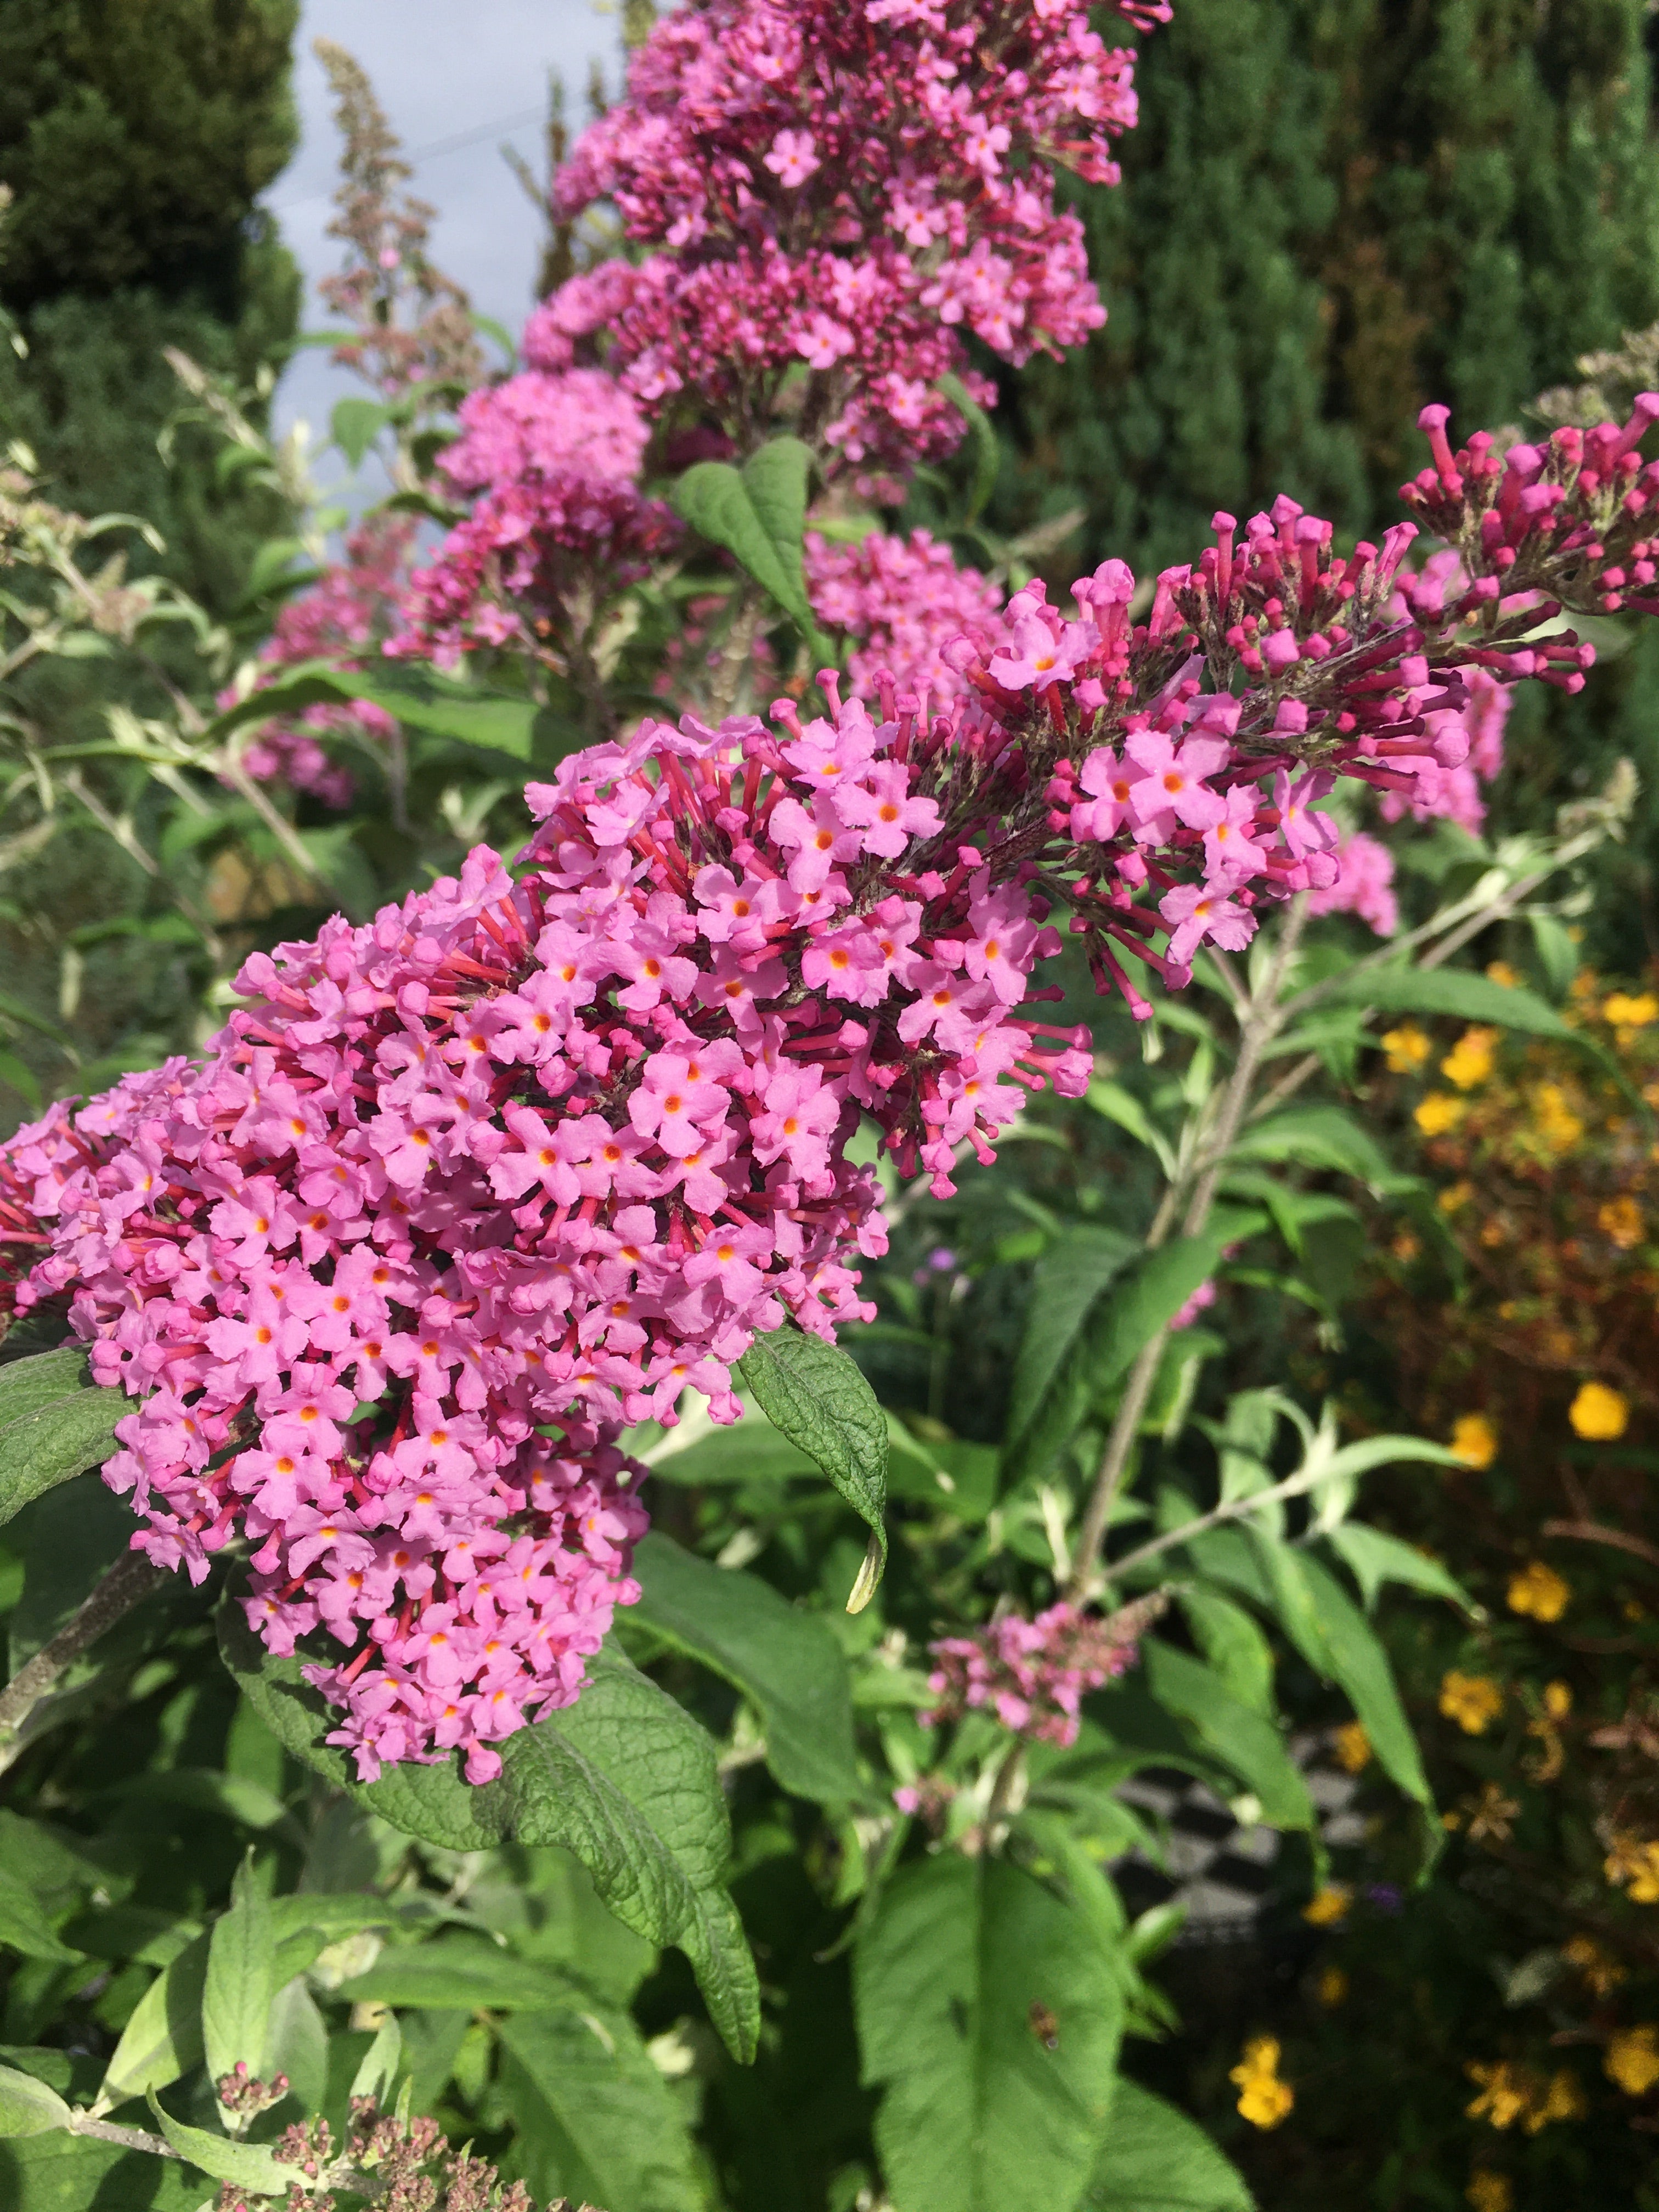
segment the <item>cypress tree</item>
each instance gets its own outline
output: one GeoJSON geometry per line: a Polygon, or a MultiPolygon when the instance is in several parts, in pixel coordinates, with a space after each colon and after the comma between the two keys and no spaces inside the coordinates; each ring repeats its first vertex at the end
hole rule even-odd
{"type": "Polygon", "coordinates": [[[155,438],[181,397],[161,351],[170,343],[243,383],[288,349],[299,314],[299,275],[255,200],[289,159],[298,134],[288,76],[297,0],[9,0],[0,12],[0,179],[15,195],[0,232],[0,297],[27,342],[25,357],[0,349],[0,427],[33,447],[57,503],[89,512],[118,510],[144,514],[168,542],[163,566],[186,588],[221,610],[238,599],[253,544],[276,522],[267,501],[216,489],[205,450],[184,444],[184,467],[170,473],[155,451],[155,438]]]}
{"type": "Polygon", "coordinates": [[[1004,479],[1001,520],[1025,523],[1080,498],[1088,507],[1086,557],[1113,552],[1153,569],[1195,551],[1218,502],[1243,514],[1284,489],[1357,534],[1392,519],[1395,487],[1415,459],[1414,413],[1431,396],[1450,400],[1461,430],[1516,422],[1539,389],[1568,377],[1576,356],[1659,313],[1659,161],[1650,133],[1644,0],[1182,0],[1173,22],[1144,42],[1139,65],[1141,126],[1123,142],[1121,186],[1076,188],[1110,319],[1088,346],[1062,363],[1037,363],[1004,386],[1018,461],[1004,479]]]}

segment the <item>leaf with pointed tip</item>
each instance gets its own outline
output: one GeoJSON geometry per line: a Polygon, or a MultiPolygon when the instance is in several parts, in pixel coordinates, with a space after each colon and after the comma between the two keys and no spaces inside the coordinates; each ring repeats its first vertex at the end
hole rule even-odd
{"type": "Polygon", "coordinates": [[[0,2064],[0,2138],[24,2137],[68,2127],[72,2116],[70,2107],[58,2094],[34,2075],[0,2064]]]}
{"type": "Polygon", "coordinates": [[[830,647],[819,634],[805,582],[803,550],[807,486],[812,465],[811,452],[800,440],[787,437],[772,440],[752,454],[740,471],[727,462],[703,461],[687,470],[674,489],[673,501],[678,512],[702,537],[725,548],[799,626],[810,644],[828,658],[830,647]]]}
{"type": "Polygon", "coordinates": [[[212,1925],[202,2007],[203,2043],[210,2078],[216,2082],[242,2063],[254,2076],[261,2074],[268,2040],[270,2007],[278,1985],[275,1978],[276,1938],[270,1901],[253,1877],[251,1851],[239,1867],[232,1884],[232,1903],[212,1925]]]}
{"type": "Polygon", "coordinates": [[[884,1517],[889,1443],[887,1420],[867,1381],[848,1352],[806,1331],[787,1325],[757,1338],[733,1370],[777,1430],[817,1464],[839,1493],[869,1525],[884,1567],[887,1551],[884,1517]]]}
{"type": "Polygon", "coordinates": [[[306,2190],[308,2180],[301,2167],[279,2161],[270,2146],[242,2142],[174,2120],[161,2106],[153,2090],[148,2096],[149,2106],[166,2140],[179,2154],[204,2173],[238,2190],[270,2197],[284,2197],[292,2185],[306,2190]]]}

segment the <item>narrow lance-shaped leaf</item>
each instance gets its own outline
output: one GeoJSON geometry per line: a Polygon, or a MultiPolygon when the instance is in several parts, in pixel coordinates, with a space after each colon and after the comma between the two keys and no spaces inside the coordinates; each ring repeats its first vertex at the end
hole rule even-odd
{"type": "Polygon", "coordinates": [[[872,1529],[872,1574],[862,1577],[848,1609],[857,1611],[871,1593],[887,1557],[884,1512],[889,1445],[886,1419],[872,1389],[848,1352],[791,1325],[757,1338],[733,1370],[776,1428],[819,1466],[838,1492],[872,1529]]]}
{"type": "Polygon", "coordinates": [[[161,2106],[153,2091],[147,2100],[161,2134],[178,2154],[204,2173],[241,2191],[270,2197],[284,2197],[291,2185],[306,2190],[308,2179],[300,2167],[280,2161],[269,2146],[241,2142],[173,2119],[161,2106]]]}
{"type": "Polygon", "coordinates": [[[654,1531],[635,1548],[633,1570],[643,1595],[631,1616],[733,1684],[759,1711],[765,1732],[768,1761],[785,1789],[827,1803],[846,1802],[861,1794],[854,1754],[850,1685],[845,1657],[823,1617],[795,1607],[757,1577],[712,1565],[654,1531]]]}
{"type": "Polygon", "coordinates": [[[242,2063],[255,2075],[262,2070],[269,2033],[270,2006],[276,1992],[275,1966],[276,1942],[270,1900],[254,1879],[252,1851],[245,1856],[233,1881],[231,1905],[212,1927],[202,2007],[203,2039],[210,2078],[216,2081],[242,2063]]]}

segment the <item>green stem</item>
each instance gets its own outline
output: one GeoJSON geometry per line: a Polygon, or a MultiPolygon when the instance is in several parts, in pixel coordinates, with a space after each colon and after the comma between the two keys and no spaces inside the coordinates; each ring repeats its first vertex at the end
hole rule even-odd
{"type": "Polygon", "coordinates": [[[21,1738],[35,1708],[49,1695],[61,1675],[111,1627],[157,1585],[162,1572],[144,1555],[129,1552],[108,1570],[64,1627],[29,1660],[0,1695],[0,1772],[11,1764],[24,1747],[21,1738]]]}

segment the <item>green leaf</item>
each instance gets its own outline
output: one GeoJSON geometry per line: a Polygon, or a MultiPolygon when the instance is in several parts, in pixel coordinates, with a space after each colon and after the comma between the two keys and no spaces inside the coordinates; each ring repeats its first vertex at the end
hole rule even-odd
{"type": "Polygon", "coordinates": [[[355,471],[382,428],[393,419],[394,410],[386,405],[359,397],[349,397],[337,401],[331,416],[331,438],[355,471]]]}
{"type": "Polygon", "coordinates": [[[260,2196],[284,2197],[291,2185],[306,2189],[308,2181],[301,2168],[279,2161],[269,2146],[243,2142],[176,2121],[161,2106],[153,2090],[147,2100],[163,2136],[180,2156],[213,2179],[260,2196]]]}
{"type": "Polygon", "coordinates": [[[203,2060],[202,2001],[209,1960],[210,1936],[206,1933],[192,1941],[153,1982],[131,2014],[106,2069],[100,2094],[112,2106],[168,2085],[203,2060]]]}
{"type": "Polygon", "coordinates": [[[0,1525],[10,1520],[21,1508],[45,1492],[102,1463],[115,1450],[114,1425],[137,1407],[123,1390],[92,1385],[85,1348],[73,1345],[0,1365],[0,1525]]]}
{"type": "Polygon", "coordinates": [[[349,2087],[350,2099],[370,2098],[384,2110],[392,2107],[397,2084],[404,2068],[403,2036],[395,2015],[388,2014],[358,2066],[349,2087]]]}
{"type": "Polygon", "coordinates": [[[1312,1829],[1316,1816],[1304,1781],[1272,1720],[1238,1700],[1220,1674],[1172,1645],[1154,1638],[1146,1639],[1141,1648],[1147,1686],[1153,1698],[1182,1722],[1206,1751],[1239,1774],[1261,1804],[1263,1819],[1279,1829],[1312,1829]]]}
{"type": "Polygon", "coordinates": [[[1392,1162],[1369,1131],[1353,1117],[1334,1106],[1316,1106],[1281,1112],[1245,1127],[1230,1147],[1228,1158],[1289,1163],[1312,1169],[1335,1169],[1374,1187],[1393,1174],[1392,1162]]]}
{"type": "Polygon", "coordinates": [[[1471,1023],[1496,1024],[1540,1036],[1584,1042],[1545,1000],[1528,989],[1500,985],[1468,970],[1443,968],[1430,969],[1387,966],[1362,971],[1320,993],[1322,1004],[1351,1004],[1380,1012],[1449,1016],[1471,1023]]]}
{"type": "Polygon", "coordinates": [[[1028,1298],[1025,1328],[1012,1377],[1006,1432],[1011,1443],[1018,1444],[1038,1421],[1062,1369],[1079,1342],[1103,1293],[1141,1249],[1135,1239],[1112,1229],[1085,1224],[1070,1229],[1051,1244],[1034,1268],[1028,1298]]]}
{"type": "Polygon", "coordinates": [[[254,1879],[251,1850],[238,1869],[232,1885],[232,1902],[211,1928],[202,2010],[204,2047],[210,2079],[216,2082],[242,2062],[255,2076],[261,2073],[265,2055],[271,2003],[277,1985],[274,1974],[276,1942],[269,1899],[254,1879]]]}
{"type": "Polygon", "coordinates": [[[254,692],[216,716],[204,734],[209,742],[222,742],[240,726],[295,714],[314,704],[349,705],[356,700],[374,702],[408,727],[502,754],[526,764],[532,757],[532,727],[538,709],[531,699],[492,692],[448,677],[421,662],[386,662],[371,672],[339,669],[322,661],[296,665],[283,680],[254,692]]]}
{"type": "Polygon", "coordinates": [[[713,1738],[673,1698],[613,1651],[590,1659],[587,1682],[575,1704],[521,1730],[502,1746],[503,1775],[477,1788],[461,1780],[458,1762],[389,1766],[374,1784],[360,1784],[344,1752],[324,1741],[338,1717],[302,1677],[302,1658],[273,1659],[248,1629],[239,1607],[229,1605],[219,1613],[220,1652],[258,1712],[289,1752],[400,1831],[453,1850],[486,1850],[505,1841],[565,1844],[586,1869],[603,1902],[623,1923],[657,1945],[678,1944],[692,1963],[715,2026],[744,2059],[754,2051],[758,2004],[754,1968],[734,1906],[722,1883],[732,1843],[713,1738]]]}
{"type": "Polygon", "coordinates": [[[518,2131],[514,2160],[538,2203],[549,2198],[653,2212],[700,2212],[707,2202],[688,2131],[674,2097],[625,2010],[582,1993],[560,2009],[514,2015],[500,2030],[502,2087],[518,2131]]]}
{"type": "Polygon", "coordinates": [[[860,1936],[854,1954],[854,1993],[864,2081],[884,2092],[874,2129],[885,2185],[896,2212],[1054,2212],[1074,2205],[1088,2179],[1108,2115],[1122,2016],[1121,1981],[1090,1920],[1010,1860],[945,1852],[908,1866],[890,1884],[860,1936]]]}
{"type": "Polygon", "coordinates": [[[525,1958],[479,1936],[456,1930],[427,1942],[386,1947],[365,1972],[340,1985],[341,1999],[429,2009],[542,2010],[562,2001],[570,1984],[558,1968],[525,1958]]]}
{"type": "Polygon", "coordinates": [[[984,410],[975,400],[960,377],[950,371],[938,380],[936,389],[957,409],[966,421],[975,458],[974,481],[964,520],[972,523],[982,513],[995,488],[1000,465],[1000,450],[995,430],[984,410]]]}
{"type": "Polygon", "coordinates": [[[1327,1532],[1327,1540],[1352,1572],[1359,1584],[1366,1610],[1372,1610],[1381,1584],[1390,1581],[1449,1600],[1468,1614],[1475,1610],[1467,1591],[1438,1561],[1427,1558],[1402,1540],[1363,1524],[1343,1522],[1327,1532]]]}
{"type": "Polygon", "coordinates": [[[1253,1617],[1243,1608],[1216,1592],[1194,1586],[1182,1590],[1180,1602],[1200,1650],[1232,1695],[1253,1711],[1269,1718],[1273,1711],[1273,1662],[1271,1644],[1253,1617]]]}
{"type": "Polygon", "coordinates": [[[44,1907],[34,1889],[10,1869],[0,1864],[0,1946],[6,1946],[27,1957],[64,1963],[74,1963],[82,1954],[64,1944],[52,1929],[44,1907]]]}
{"type": "Polygon", "coordinates": [[[886,1419],[868,1382],[848,1352],[790,1324],[757,1338],[733,1370],[778,1431],[815,1462],[841,1495],[869,1526],[884,1567],[887,1551],[884,1516],[889,1443],[886,1419]]]}
{"type": "Polygon", "coordinates": [[[326,2023],[301,1974],[296,1975],[278,1988],[271,2006],[264,2064],[266,2079],[279,2074],[287,2076],[290,2093],[305,2113],[319,2111],[326,2097],[329,2070],[329,2039],[326,2023]]]}
{"type": "Polygon", "coordinates": [[[1243,2177],[1197,2124],[1173,2106],[1127,2078],[1120,2078],[1115,2089],[1105,2143],[1078,2212],[1255,2212],[1255,2200],[1243,2177]]]}
{"type": "Polygon", "coordinates": [[[862,1795],[855,1762],[849,1678],[843,1653],[822,1615],[799,1609],[757,1577],[714,1566],[653,1531],[635,1547],[632,1570],[643,1595],[632,1616],[726,1680],[753,1704],[763,1718],[769,1764],[785,1790],[825,1804],[845,1803],[862,1795]]]}
{"type": "Polygon", "coordinates": [[[1120,1085],[1098,1076],[1091,1080],[1086,1096],[1088,1104],[1105,1118],[1113,1121],[1157,1156],[1168,1180],[1175,1176],[1176,1162],[1174,1149],[1166,1137],[1158,1130],[1140,1101],[1120,1085]]]}
{"type": "Polygon", "coordinates": [[[199,2174],[184,2164],[79,2136],[54,2132],[27,2139],[0,2142],[0,2202],[9,2212],[203,2212],[208,2192],[199,2174]]]}
{"type": "Polygon", "coordinates": [[[1383,1647],[1359,1611],[1328,1570],[1305,1553],[1297,1555],[1297,1563],[1310,1590],[1328,1656],[1327,1670],[1347,1697],[1367,1734],[1378,1762],[1400,1789],[1426,1808],[1432,1808],[1433,1800],[1415,1737],[1405,1714],[1383,1647]]]}
{"type": "Polygon", "coordinates": [[[33,2075],[0,2064],[0,2137],[13,2138],[32,2136],[67,2127],[71,2117],[70,2107],[57,2092],[33,2075]]]}
{"type": "MultiPolygon", "coordinates": [[[[1219,1264],[1224,1249],[1266,1226],[1266,1217],[1257,1211],[1218,1208],[1201,1236],[1180,1238],[1152,1251],[1108,1280],[1076,1328],[1010,1455],[1009,1476],[1013,1480],[1044,1471],[1075,1433],[1097,1399],[1121,1382],[1144,1346],[1155,1337],[1219,1264]]],[[[1098,1264],[1105,1267],[1105,1246],[1101,1245],[1098,1264]]]]}
{"type": "Polygon", "coordinates": [[[678,511],[703,538],[725,548],[799,627],[809,642],[828,657],[830,647],[818,631],[805,586],[802,552],[807,488],[813,463],[810,449],[799,439],[772,440],[750,457],[741,471],[726,462],[704,461],[692,465],[679,479],[672,495],[678,511]]]}

